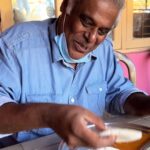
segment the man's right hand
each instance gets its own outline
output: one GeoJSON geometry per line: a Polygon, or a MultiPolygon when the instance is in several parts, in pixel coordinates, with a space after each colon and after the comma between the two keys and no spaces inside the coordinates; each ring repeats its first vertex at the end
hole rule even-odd
{"type": "Polygon", "coordinates": [[[93,113],[84,108],[79,106],[69,105],[58,105],[58,104],[54,106],[55,108],[55,110],[53,114],[54,116],[53,121],[48,119],[51,125],[51,126],[62,139],[72,148],[81,146],[97,148],[99,147],[103,147],[112,145],[115,141],[115,137],[111,136],[107,137],[100,137],[97,133],[93,131],[89,128],[86,126],[89,124],[95,124],[96,128],[100,130],[104,130],[105,128],[105,126],[103,122],[100,118],[100,117],[95,116],[93,113]]]}
{"type": "Polygon", "coordinates": [[[113,144],[115,140],[114,137],[103,137],[98,136],[98,134],[86,126],[89,124],[94,124],[98,130],[104,130],[105,126],[102,120],[98,117],[93,114],[93,113],[82,107],[73,105],[52,104],[46,103],[41,103],[23,104],[7,103],[0,107],[0,121],[1,119],[0,128],[0,133],[13,133],[18,132],[24,130],[30,130],[34,128],[43,128],[48,127],[54,129],[57,134],[71,147],[78,147],[80,146],[93,147],[93,148],[109,146],[113,144]]]}

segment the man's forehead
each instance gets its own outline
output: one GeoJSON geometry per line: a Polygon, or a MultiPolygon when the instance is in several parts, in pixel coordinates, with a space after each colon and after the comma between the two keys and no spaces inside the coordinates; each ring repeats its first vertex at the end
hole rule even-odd
{"type": "Polygon", "coordinates": [[[78,3],[83,4],[81,3],[88,4],[89,2],[90,1],[95,2],[93,1],[97,2],[101,2],[114,3],[115,5],[115,0],[63,0],[66,2],[64,3],[73,4],[78,3]]]}
{"type": "MultiPolygon", "coordinates": [[[[96,10],[97,9],[98,10],[101,6],[102,5],[105,3],[107,6],[109,3],[109,6],[115,6],[113,8],[117,9],[117,8],[113,0],[71,0],[69,1],[71,2],[70,5],[72,5],[72,10],[73,8],[80,9],[86,9],[87,8],[88,10],[89,7],[95,9],[96,10]],[[75,2],[76,1],[77,2],[78,1],[78,3],[73,3],[73,1],[75,2]]],[[[69,3],[67,4],[69,5],[69,3]]]]}
{"type": "Polygon", "coordinates": [[[97,4],[100,4],[102,2],[109,3],[111,5],[115,5],[117,8],[122,9],[122,8],[124,5],[125,0],[65,0],[63,1],[67,1],[65,2],[69,5],[68,6],[70,5],[72,8],[76,6],[78,7],[78,5],[89,5],[90,2],[97,4]]]}

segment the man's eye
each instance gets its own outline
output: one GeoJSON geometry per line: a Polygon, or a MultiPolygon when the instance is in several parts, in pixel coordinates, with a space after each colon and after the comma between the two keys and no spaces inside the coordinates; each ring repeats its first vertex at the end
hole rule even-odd
{"type": "Polygon", "coordinates": [[[84,18],[83,23],[87,25],[91,25],[91,21],[89,19],[85,19],[84,18]]]}
{"type": "Polygon", "coordinates": [[[106,28],[101,28],[98,30],[98,34],[101,35],[105,35],[109,33],[110,29],[106,28]]]}
{"type": "Polygon", "coordinates": [[[80,19],[81,23],[85,26],[88,27],[86,26],[91,26],[92,25],[91,20],[84,16],[81,16],[80,19]]]}

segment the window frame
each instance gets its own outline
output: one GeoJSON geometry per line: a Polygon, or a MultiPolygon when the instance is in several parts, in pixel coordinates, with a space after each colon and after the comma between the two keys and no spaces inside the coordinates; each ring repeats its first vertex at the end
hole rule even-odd
{"type": "Polygon", "coordinates": [[[0,13],[1,17],[0,15],[1,19],[1,28],[3,32],[5,30],[14,24],[13,19],[12,4],[11,0],[1,0],[0,5],[0,13]]]}
{"type": "Polygon", "coordinates": [[[122,16],[120,21],[121,23],[121,28],[120,26],[117,33],[116,31],[114,37],[120,37],[120,32],[121,34],[121,38],[120,38],[121,40],[119,41],[116,39],[115,38],[114,45],[117,45],[118,42],[120,42],[120,47],[121,48],[117,47],[114,48],[123,52],[141,51],[149,50],[150,48],[150,38],[133,38],[133,1],[131,0],[127,0],[126,3],[126,5],[123,11],[122,16]]]}

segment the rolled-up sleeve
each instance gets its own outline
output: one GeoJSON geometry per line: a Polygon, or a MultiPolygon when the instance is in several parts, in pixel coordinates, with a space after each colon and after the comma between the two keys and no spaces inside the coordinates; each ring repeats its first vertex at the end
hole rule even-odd
{"type": "Polygon", "coordinates": [[[12,49],[13,47],[10,48],[9,44],[8,46],[8,42],[5,36],[3,37],[4,36],[0,37],[0,106],[1,106],[6,103],[10,102],[14,102],[16,103],[20,96],[20,85],[19,68],[17,64],[17,60],[16,60],[12,49]]]}

